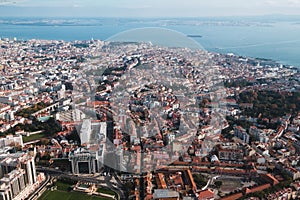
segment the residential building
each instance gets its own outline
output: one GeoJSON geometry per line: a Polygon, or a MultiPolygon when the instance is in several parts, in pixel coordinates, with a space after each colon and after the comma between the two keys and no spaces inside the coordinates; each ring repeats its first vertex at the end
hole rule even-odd
{"type": "Polygon", "coordinates": [[[6,200],[19,199],[25,199],[29,193],[26,191],[35,187],[38,183],[36,171],[35,166],[34,158],[29,155],[25,153],[18,153],[14,154],[4,154],[0,155],[0,199],[6,200]]]}

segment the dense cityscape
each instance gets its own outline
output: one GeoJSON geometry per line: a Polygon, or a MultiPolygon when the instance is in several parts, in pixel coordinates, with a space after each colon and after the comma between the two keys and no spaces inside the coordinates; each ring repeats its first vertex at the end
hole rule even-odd
{"type": "Polygon", "coordinates": [[[0,175],[0,199],[50,199],[58,197],[76,199],[211,199],[300,199],[299,127],[300,123],[299,102],[300,73],[296,67],[283,65],[270,60],[249,58],[227,54],[212,53],[202,50],[160,47],[147,43],[126,43],[106,42],[97,40],[68,42],[52,40],[31,40],[25,41],[3,38],[0,42],[0,130],[1,134],[0,175]]]}

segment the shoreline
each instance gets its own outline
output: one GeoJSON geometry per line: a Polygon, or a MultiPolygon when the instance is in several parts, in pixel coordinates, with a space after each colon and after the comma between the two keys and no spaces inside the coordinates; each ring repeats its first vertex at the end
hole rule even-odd
{"type": "MultiPolygon", "coordinates": [[[[273,64],[274,65],[275,64],[282,65],[286,67],[296,67],[294,68],[300,69],[300,63],[296,64],[295,63],[282,60],[276,60],[271,58],[263,57],[257,57],[249,55],[241,54],[237,53],[233,53],[230,51],[226,52],[222,51],[224,49],[214,47],[216,48],[206,48],[202,49],[208,52],[220,54],[225,55],[229,55],[231,54],[237,57],[242,57],[240,58],[255,60],[259,60],[263,62],[269,62],[273,64]],[[217,51],[217,50],[221,50],[221,51],[217,51]]],[[[4,40],[20,41],[24,42],[32,40],[51,41],[57,41],[72,42],[70,43],[77,42],[86,42],[94,40],[105,41],[107,40],[99,39],[93,39],[93,38],[82,40],[70,40],[50,39],[35,38],[27,39],[19,39],[16,37],[10,36],[12,37],[2,37],[0,34],[0,44],[1,46],[1,41],[4,40]]],[[[195,38],[202,38],[202,36],[198,35],[186,35],[187,37],[192,39],[195,38]]],[[[167,45],[158,45],[156,46],[168,47],[167,45]]],[[[171,48],[177,48],[177,47],[169,47],[171,48]]],[[[200,43],[195,40],[195,42],[200,43]]],[[[183,47],[179,47],[178,48],[182,48],[183,47]]]]}

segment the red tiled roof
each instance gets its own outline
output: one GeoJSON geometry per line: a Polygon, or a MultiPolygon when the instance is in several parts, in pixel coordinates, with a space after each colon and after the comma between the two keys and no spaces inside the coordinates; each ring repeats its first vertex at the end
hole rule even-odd
{"type": "Polygon", "coordinates": [[[198,200],[202,200],[213,199],[214,197],[214,192],[210,189],[206,189],[206,190],[199,192],[199,195],[198,200]]]}
{"type": "Polygon", "coordinates": [[[235,200],[240,198],[244,195],[241,193],[236,193],[238,194],[234,194],[223,198],[220,200],[235,200]]]}

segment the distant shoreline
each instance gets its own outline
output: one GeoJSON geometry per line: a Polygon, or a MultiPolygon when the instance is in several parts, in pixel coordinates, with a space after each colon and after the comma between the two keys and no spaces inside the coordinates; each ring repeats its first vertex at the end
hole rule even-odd
{"type": "MultiPolygon", "coordinates": [[[[68,41],[96,39],[104,40],[124,31],[133,30],[138,28],[153,27],[168,29],[180,32],[189,40],[194,40],[200,44],[205,50],[224,54],[231,53],[248,57],[260,57],[275,60],[281,64],[296,66],[300,68],[300,56],[296,53],[300,51],[300,42],[299,37],[300,25],[294,25],[300,21],[291,20],[292,22],[273,21],[260,19],[243,21],[240,19],[232,19],[228,18],[224,19],[207,18],[199,19],[174,19],[170,20],[160,19],[140,19],[134,18],[130,19],[108,18],[33,18],[10,18],[0,17],[0,38],[15,38],[23,40],[37,39],[46,40],[61,40],[68,41]],[[269,27],[261,26],[262,23],[273,25],[269,27]]],[[[167,42],[173,38],[166,38],[167,42]]],[[[183,41],[173,41],[179,43],[183,41]]]]}

